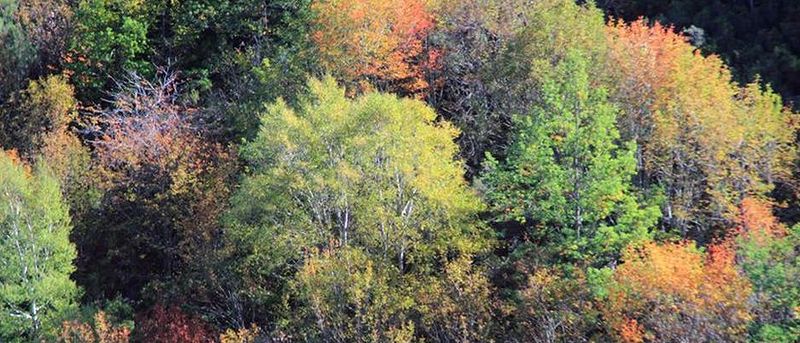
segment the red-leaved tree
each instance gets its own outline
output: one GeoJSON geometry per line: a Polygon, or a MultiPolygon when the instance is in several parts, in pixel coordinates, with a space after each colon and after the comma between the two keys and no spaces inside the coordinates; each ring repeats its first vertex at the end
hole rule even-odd
{"type": "Polygon", "coordinates": [[[149,311],[139,315],[136,322],[136,326],[134,334],[138,341],[145,342],[174,343],[206,343],[215,342],[216,335],[209,326],[201,319],[190,315],[184,312],[178,306],[169,306],[157,305],[149,311]]]}

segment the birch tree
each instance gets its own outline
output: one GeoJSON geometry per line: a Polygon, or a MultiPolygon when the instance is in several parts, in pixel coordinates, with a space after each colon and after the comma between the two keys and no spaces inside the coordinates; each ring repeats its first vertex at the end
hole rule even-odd
{"type": "MultiPolygon", "coordinates": [[[[256,300],[274,307],[266,313],[275,314],[289,283],[299,308],[286,308],[293,316],[290,327],[312,341],[354,341],[394,339],[421,334],[414,331],[425,318],[414,305],[454,258],[470,258],[490,246],[477,216],[483,205],[463,178],[463,163],[455,158],[458,152],[454,139],[459,132],[447,122],[435,122],[435,112],[421,101],[374,93],[350,100],[332,78],[308,83],[311,94],[295,109],[280,101],[270,106],[263,116],[260,132],[254,140],[245,144],[241,153],[251,170],[233,199],[228,235],[241,259],[237,270],[241,271],[245,289],[255,289],[256,300]],[[378,313],[387,297],[401,301],[378,313]],[[330,279],[331,272],[349,275],[344,280],[330,279]],[[345,303],[368,313],[352,314],[345,303]],[[376,281],[372,284],[363,278],[368,276],[376,281]]],[[[482,277],[467,267],[469,276],[482,277]]],[[[429,302],[437,305],[445,300],[438,298],[429,302]]],[[[443,291],[436,294],[447,297],[443,291]]]]}
{"type": "Polygon", "coordinates": [[[16,162],[11,155],[4,153],[0,155],[0,340],[15,342],[37,341],[50,337],[59,326],[63,316],[76,309],[76,301],[80,290],[69,277],[74,268],[72,262],[76,255],[75,247],[69,240],[71,225],[67,206],[63,203],[57,179],[49,174],[44,166],[32,171],[16,162]]]}

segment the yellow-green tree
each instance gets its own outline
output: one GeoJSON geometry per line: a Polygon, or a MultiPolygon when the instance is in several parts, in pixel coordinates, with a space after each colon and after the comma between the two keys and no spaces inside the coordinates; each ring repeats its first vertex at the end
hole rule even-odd
{"type": "Polygon", "coordinates": [[[47,137],[53,133],[61,133],[67,130],[67,125],[77,117],[77,102],[74,97],[73,87],[68,83],[65,77],[57,75],[30,81],[25,89],[12,95],[6,105],[0,108],[0,115],[2,119],[0,126],[0,143],[4,148],[17,150],[24,158],[31,159],[36,156],[47,142],[47,137]]]}
{"type": "MultiPolygon", "coordinates": [[[[441,324],[435,340],[445,340],[464,328],[454,323],[442,323],[444,315],[421,308],[424,304],[464,301],[468,299],[453,299],[459,292],[445,292],[442,284],[432,282],[447,268],[454,275],[481,279],[477,270],[456,271],[454,261],[483,252],[490,244],[477,217],[483,205],[463,179],[463,163],[456,159],[457,148],[453,141],[458,132],[448,123],[435,121],[436,114],[422,102],[374,92],[350,101],[332,78],[310,81],[311,94],[294,109],[280,101],[272,105],[263,116],[259,135],[243,147],[242,155],[252,168],[233,200],[233,208],[229,216],[229,237],[241,258],[239,265],[244,289],[250,289],[256,301],[275,309],[283,296],[297,297],[289,305],[294,315],[287,329],[307,338],[334,341],[363,341],[408,338],[423,334],[422,323],[428,320],[441,324]],[[435,294],[443,300],[431,301],[430,294],[435,294]],[[295,279],[289,288],[286,277],[295,279]]],[[[480,298],[488,293],[474,291],[462,296],[480,298]]]]}
{"type": "Polygon", "coordinates": [[[8,153],[1,153],[0,158],[0,262],[0,340],[14,342],[27,342],[44,340],[54,337],[62,319],[77,308],[78,288],[69,276],[74,270],[72,263],[76,256],[75,246],[69,241],[71,225],[67,207],[62,200],[58,181],[45,166],[39,166],[33,171],[22,165],[15,157],[8,153]]]}
{"type": "Polygon", "coordinates": [[[561,61],[572,51],[580,51],[586,59],[591,82],[595,85],[605,72],[604,63],[606,56],[606,43],[603,35],[604,19],[601,11],[590,2],[581,5],[569,0],[545,0],[522,5],[526,7],[523,17],[524,24],[517,29],[514,37],[503,50],[503,56],[492,69],[501,76],[500,83],[503,90],[495,93],[502,101],[498,106],[510,115],[527,112],[531,104],[540,100],[542,83],[553,71],[552,67],[561,61]]]}

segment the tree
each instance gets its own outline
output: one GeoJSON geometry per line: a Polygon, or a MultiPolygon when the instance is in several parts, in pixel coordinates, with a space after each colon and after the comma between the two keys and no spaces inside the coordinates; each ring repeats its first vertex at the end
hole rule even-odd
{"type": "Polygon", "coordinates": [[[173,3],[168,1],[84,0],[76,3],[74,21],[75,31],[68,43],[69,50],[65,57],[65,67],[76,87],[79,100],[104,107],[103,98],[113,92],[116,81],[122,81],[130,71],[149,78],[158,73],[156,65],[166,65],[182,72],[182,86],[185,100],[213,117],[206,125],[218,136],[237,142],[244,136],[250,137],[257,128],[258,120],[254,114],[264,101],[274,101],[280,94],[289,99],[303,90],[305,74],[314,70],[317,58],[311,46],[311,0],[229,1],[185,0],[173,3]]]}
{"type": "Polygon", "coordinates": [[[20,25],[25,30],[26,36],[36,53],[35,59],[30,66],[29,74],[31,78],[43,77],[53,71],[60,71],[64,56],[72,29],[72,20],[74,15],[71,3],[65,0],[21,0],[17,10],[16,17],[20,25]]]}
{"type": "Polygon", "coordinates": [[[53,173],[60,181],[65,201],[69,204],[70,213],[77,227],[92,207],[96,206],[102,193],[96,182],[91,154],[89,150],[71,129],[65,127],[60,130],[56,130],[47,134],[43,139],[44,144],[39,151],[36,160],[46,161],[53,173]]]}
{"type": "Polygon", "coordinates": [[[303,303],[291,320],[296,321],[290,329],[298,330],[302,337],[327,341],[344,342],[354,341],[361,342],[387,341],[408,342],[423,338],[432,342],[481,341],[488,339],[492,328],[490,296],[491,287],[482,270],[473,266],[470,256],[464,256],[443,266],[440,275],[398,274],[393,269],[383,267],[360,249],[353,247],[338,248],[309,256],[295,278],[293,299],[303,303]]]}
{"type": "Polygon", "coordinates": [[[532,240],[550,248],[558,259],[603,265],[614,261],[623,248],[630,242],[640,241],[649,237],[649,230],[660,217],[656,206],[641,207],[630,187],[630,182],[635,170],[633,155],[634,143],[618,144],[619,134],[615,126],[617,109],[608,102],[604,89],[590,87],[586,61],[578,52],[573,52],[554,68],[553,74],[542,82],[542,104],[534,107],[530,115],[517,117],[512,143],[505,161],[501,163],[491,157],[487,161],[487,171],[481,180],[487,186],[486,194],[498,221],[515,221],[523,224],[532,240]]]}
{"type": "Polygon", "coordinates": [[[63,76],[55,75],[29,82],[25,90],[14,95],[8,103],[0,111],[3,120],[0,126],[0,143],[4,148],[17,150],[24,158],[32,159],[37,155],[46,143],[48,137],[52,134],[68,134],[68,124],[77,118],[77,103],[74,97],[74,89],[63,76]]]}
{"type": "Polygon", "coordinates": [[[96,312],[91,323],[77,321],[77,320],[63,322],[61,333],[58,338],[58,342],[69,343],[128,343],[130,339],[130,329],[123,325],[115,325],[109,321],[107,314],[103,310],[96,312]]]}
{"type": "Polygon", "coordinates": [[[602,30],[604,23],[602,12],[595,7],[592,2],[581,4],[568,0],[546,0],[524,5],[528,7],[525,13],[523,24],[503,52],[501,59],[497,62],[493,72],[501,76],[498,81],[502,86],[495,93],[499,100],[500,110],[506,113],[506,119],[510,121],[513,114],[526,113],[530,111],[530,107],[539,103],[542,99],[542,86],[544,81],[551,77],[552,67],[564,59],[571,51],[580,51],[587,61],[587,72],[593,85],[602,80],[606,71],[603,66],[606,58],[606,47],[602,30]]]}
{"type": "Polygon", "coordinates": [[[306,53],[295,50],[299,48],[307,48],[310,26],[311,0],[223,1],[186,0],[175,4],[164,1],[153,1],[147,5],[148,11],[156,14],[157,24],[150,27],[149,37],[159,37],[152,40],[154,48],[158,51],[160,62],[164,63],[171,58],[175,59],[176,67],[191,74],[191,78],[201,82],[215,82],[228,76],[223,74],[224,56],[249,50],[259,55],[251,62],[256,66],[261,63],[261,58],[268,58],[281,65],[280,58],[292,58],[295,53],[306,53]]]}
{"type": "Polygon", "coordinates": [[[603,71],[605,44],[602,31],[604,24],[602,13],[590,3],[578,4],[571,0],[521,1],[440,1],[435,12],[437,25],[428,37],[431,48],[437,55],[437,66],[428,72],[431,87],[427,99],[443,117],[452,122],[463,132],[458,138],[462,154],[468,165],[468,178],[478,175],[487,151],[501,159],[509,145],[509,134],[513,126],[512,115],[530,112],[531,107],[541,100],[541,82],[554,64],[561,60],[569,50],[581,50],[589,60],[591,83],[596,83],[603,71]]]}
{"type": "Polygon", "coordinates": [[[17,11],[19,7],[19,1],[15,0],[3,0],[0,4],[0,81],[0,99],[5,100],[10,93],[17,90],[20,84],[24,84],[24,81],[28,73],[28,69],[35,59],[35,50],[27,36],[25,31],[17,17],[17,11]]]}
{"type": "Polygon", "coordinates": [[[721,230],[730,227],[739,202],[747,196],[764,196],[772,187],[772,182],[789,178],[791,162],[794,158],[793,138],[796,125],[795,115],[783,108],[779,96],[755,83],[740,88],[732,82],[730,72],[717,56],[701,56],[681,35],[657,24],[649,26],[643,19],[629,24],[617,23],[609,28],[610,62],[616,71],[611,78],[612,99],[625,111],[619,124],[625,138],[636,140],[640,147],[637,154],[639,171],[636,184],[644,188],[658,187],[664,189],[667,199],[664,208],[664,223],[685,237],[690,236],[701,241],[708,241],[721,230]]]}
{"type": "Polygon", "coordinates": [[[66,68],[77,89],[80,100],[97,101],[106,92],[111,90],[112,79],[124,77],[126,72],[135,72],[146,75],[152,74],[153,69],[147,58],[152,53],[147,37],[148,30],[153,20],[144,2],[127,0],[80,0],[75,11],[75,31],[69,43],[69,51],[66,57],[66,68]]]}
{"type": "Polygon", "coordinates": [[[493,323],[493,315],[495,310],[493,293],[495,289],[486,276],[487,272],[483,266],[476,266],[469,256],[463,256],[448,263],[441,271],[442,275],[435,275],[427,279],[418,280],[422,290],[418,299],[419,307],[422,314],[422,324],[419,328],[429,340],[437,342],[447,342],[460,341],[465,342],[486,341],[497,327],[493,323]]]}
{"type": "Polygon", "coordinates": [[[63,203],[57,179],[52,176],[45,165],[38,165],[34,171],[22,165],[12,154],[4,153],[0,157],[0,244],[0,261],[4,261],[0,270],[0,337],[5,341],[18,342],[42,340],[54,336],[64,316],[75,310],[79,289],[69,277],[74,269],[72,262],[76,255],[75,247],[69,240],[71,225],[67,206],[63,203]]]}
{"type": "Polygon", "coordinates": [[[424,0],[404,0],[400,1],[370,0],[347,1],[335,0],[318,0],[311,5],[316,14],[317,31],[313,32],[313,39],[320,54],[322,64],[331,74],[345,82],[351,92],[362,92],[374,86],[381,91],[390,91],[410,95],[418,94],[428,87],[424,73],[425,69],[433,62],[432,55],[426,51],[424,42],[434,23],[424,0]]]}
{"type": "Polygon", "coordinates": [[[738,220],[739,227],[738,234],[734,239],[738,259],[744,273],[753,285],[754,319],[751,329],[752,336],[756,341],[771,342],[792,342],[800,338],[800,321],[798,317],[800,306],[800,288],[795,281],[800,275],[800,226],[787,228],[772,215],[771,203],[753,198],[747,198],[742,203],[738,220]]]}
{"type": "Polygon", "coordinates": [[[374,339],[412,337],[420,334],[422,316],[415,295],[451,261],[485,251],[489,242],[477,217],[481,203],[462,178],[462,163],[455,159],[457,148],[452,141],[458,132],[447,122],[435,122],[435,113],[421,102],[373,92],[350,101],[332,78],[309,81],[310,94],[294,109],[279,101],[271,105],[263,116],[258,137],[242,146],[242,155],[251,169],[232,201],[233,205],[228,218],[228,238],[237,260],[236,270],[241,273],[241,289],[248,290],[251,305],[273,322],[283,316],[290,317],[286,329],[308,339],[360,341],[374,339]],[[348,310],[349,304],[359,309],[355,312],[348,310]],[[284,304],[283,297],[294,300],[284,304]]]}
{"type": "Polygon", "coordinates": [[[438,1],[434,13],[436,25],[428,36],[427,42],[438,56],[436,67],[427,71],[430,88],[426,95],[426,100],[444,118],[452,122],[462,131],[458,139],[461,155],[467,164],[467,176],[470,180],[478,173],[486,151],[496,153],[503,148],[508,119],[507,114],[501,111],[497,95],[510,85],[499,81],[503,78],[495,72],[502,65],[500,59],[503,52],[530,16],[527,5],[522,1],[453,1],[438,1]]]}
{"type": "Polygon", "coordinates": [[[307,259],[302,269],[298,273],[296,279],[297,297],[304,305],[298,318],[302,322],[294,329],[310,339],[334,342],[409,341],[414,334],[414,323],[408,315],[414,300],[407,294],[403,294],[389,275],[375,265],[372,259],[358,249],[345,248],[337,251],[323,252],[320,256],[307,259]],[[302,328],[306,325],[311,326],[307,329],[302,328]]]}
{"type": "Polygon", "coordinates": [[[789,104],[797,101],[800,91],[798,59],[800,55],[800,47],[794,38],[798,32],[797,14],[800,9],[798,3],[789,1],[763,2],[749,0],[732,2],[712,1],[672,1],[611,0],[599,2],[611,16],[631,21],[641,16],[658,20],[669,24],[691,36],[693,45],[704,50],[704,54],[718,54],[730,66],[737,82],[744,84],[751,82],[759,77],[773,86],[789,104]]]}
{"type": "Polygon", "coordinates": [[[658,244],[649,242],[642,245],[631,246],[626,249],[623,258],[624,263],[615,270],[603,301],[602,311],[607,322],[618,339],[625,342],[678,341],[688,340],[708,342],[725,341],[744,341],[751,316],[748,298],[752,291],[750,284],[740,273],[734,262],[735,253],[728,245],[711,246],[707,254],[695,247],[694,243],[686,242],[658,244]]]}
{"type": "Polygon", "coordinates": [[[596,305],[584,272],[576,268],[564,268],[564,266],[540,266],[521,266],[522,271],[530,273],[527,282],[510,302],[511,331],[504,333],[508,339],[518,338],[527,342],[547,342],[562,341],[579,342],[609,339],[603,336],[597,337],[603,323],[599,319],[599,311],[596,305]]]}
{"type": "MultiPolygon", "coordinates": [[[[268,341],[269,337],[264,336],[264,331],[255,325],[251,325],[251,327],[247,328],[242,328],[235,330],[229,329],[220,335],[220,343],[250,343],[259,342],[259,340],[268,341]]],[[[283,342],[279,339],[273,340],[277,342],[283,342]]]]}
{"type": "Polygon", "coordinates": [[[173,343],[208,343],[216,341],[214,334],[207,324],[200,319],[187,314],[178,307],[174,306],[166,307],[162,305],[157,305],[146,313],[143,313],[137,320],[137,324],[134,333],[138,341],[173,343]]]}
{"type": "Polygon", "coordinates": [[[685,47],[685,38],[675,34],[667,27],[663,27],[657,22],[650,27],[642,20],[629,23],[628,25],[610,22],[607,30],[609,62],[612,78],[610,99],[622,109],[618,119],[618,126],[623,139],[636,141],[637,145],[636,154],[638,174],[635,180],[638,186],[643,187],[647,184],[643,171],[646,153],[643,151],[648,148],[655,124],[653,117],[657,115],[653,109],[655,102],[664,100],[663,90],[673,82],[671,75],[676,67],[677,57],[685,47]]]}
{"type": "Polygon", "coordinates": [[[157,80],[151,81],[134,74],[120,86],[110,107],[97,114],[98,123],[86,130],[96,138],[91,141],[96,158],[93,172],[102,194],[99,204],[91,209],[74,236],[79,252],[77,279],[84,285],[90,298],[113,298],[119,295],[135,301],[142,300],[142,294],[152,294],[157,298],[192,294],[193,298],[200,300],[203,296],[200,287],[184,287],[183,281],[194,284],[203,279],[194,272],[202,274],[215,256],[214,242],[218,237],[217,217],[225,207],[231,176],[236,166],[225,147],[208,139],[195,110],[181,102],[178,80],[174,73],[161,72],[157,80]],[[154,287],[160,292],[142,292],[145,286],[154,287]]]}
{"type": "Polygon", "coordinates": [[[0,108],[0,145],[7,149],[14,149],[27,161],[45,160],[55,177],[59,179],[64,199],[68,204],[74,222],[79,223],[83,214],[96,202],[99,195],[91,174],[91,154],[78,137],[73,127],[79,119],[77,111],[78,104],[74,97],[74,90],[64,75],[51,75],[28,83],[27,88],[14,94],[6,105],[0,108]]]}
{"type": "MultiPolygon", "coordinates": [[[[217,129],[221,131],[233,142],[240,142],[242,138],[253,139],[258,130],[259,121],[258,114],[263,108],[263,104],[275,101],[280,96],[292,105],[305,91],[307,74],[317,72],[319,59],[312,41],[314,11],[311,6],[312,0],[281,0],[273,1],[233,2],[231,6],[237,8],[233,13],[239,13],[247,18],[239,31],[234,31],[237,35],[231,36],[222,24],[214,26],[223,32],[215,36],[231,41],[223,45],[207,41],[207,34],[196,38],[202,41],[192,47],[206,53],[216,50],[206,48],[206,43],[214,46],[218,53],[209,57],[207,61],[188,61],[201,62],[209,66],[188,66],[194,70],[208,70],[208,75],[213,87],[204,102],[208,111],[216,113],[221,120],[217,129]],[[245,28],[256,28],[252,32],[245,28]]],[[[204,56],[193,51],[191,56],[204,56]]],[[[235,18],[226,19],[235,22],[235,18]]]]}

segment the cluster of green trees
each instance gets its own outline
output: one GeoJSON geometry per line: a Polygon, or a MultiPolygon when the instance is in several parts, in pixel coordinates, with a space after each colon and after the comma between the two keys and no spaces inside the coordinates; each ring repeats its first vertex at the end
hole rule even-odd
{"type": "Polygon", "coordinates": [[[727,341],[794,342],[800,340],[800,216],[800,183],[796,175],[798,115],[755,72],[791,93],[791,79],[776,68],[735,60],[733,72],[714,52],[725,49],[726,38],[709,31],[702,45],[696,33],[630,16],[646,12],[634,1],[596,4],[569,0],[280,0],[274,1],[0,0],[0,146],[0,288],[0,342],[382,342],[727,341]]]}

